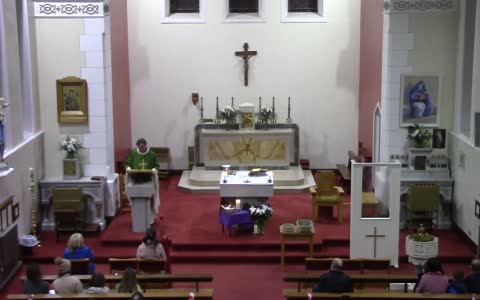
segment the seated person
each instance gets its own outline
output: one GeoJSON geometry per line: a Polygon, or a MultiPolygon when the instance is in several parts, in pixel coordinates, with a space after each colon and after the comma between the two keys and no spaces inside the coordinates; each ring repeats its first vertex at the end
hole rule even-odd
{"type": "Polygon", "coordinates": [[[144,259],[167,259],[165,251],[162,244],[156,239],[156,232],[154,228],[150,227],[147,230],[141,244],[137,250],[137,258],[144,259]]]}
{"type": "MultiPolygon", "coordinates": [[[[133,169],[136,170],[150,170],[154,169],[158,171],[159,166],[157,160],[155,153],[148,148],[146,140],[143,138],[141,138],[136,141],[137,148],[131,152],[125,164],[126,169],[129,170],[133,169]]],[[[151,181],[151,174],[132,174],[132,179],[137,183],[139,183],[151,181]]]]}
{"type": "Polygon", "coordinates": [[[132,300],[143,300],[144,298],[143,294],[140,292],[136,292],[132,294],[131,299],[132,300]]]}
{"type": "Polygon", "coordinates": [[[84,291],[86,292],[84,293],[100,294],[109,293],[110,291],[109,287],[105,286],[105,277],[103,273],[97,272],[93,274],[92,274],[88,289],[84,291]]]}
{"type": "Polygon", "coordinates": [[[120,293],[130,293],[139,292],[143,293],[143,291],[137,282],[136,275],[135,271],[131,268],[127,268],[123,274],[121,281],[117,284],[115,288],[115,292],[120,293]]]}
{"type": "Polygon", "coordinates": [[[427,260],[424,265],[424,272],[419,281],[416,291],[418,293],[435,293],[440,294],[446,292],[448,287],[448,278],[445,274],[437,257],[432,257],[427,260]]]}
{"type": "Polygon", "coordinates": [[[334,258],[331,264],[330,271],[320,276],[318,284],[315,285],[312,290],[314,292],[337,293],[348,293],[353,292],[353,286],[352,279],[346,274],[342,270],[343,265],[343,261],[339,258],[334,258]]]}
{"type": "Polygon", "coordinates": [[[37,263],[33,263],[28,266],[26,272],[26,279],[23,284],[23,294],[49,294],[49,284],[45,281],[42,280],[42,275],[39,267],[37,263]]]}
{"type": "Polygon", "coordinates": [[[472,273],[464,279],[469,293],[471,293],[480,294],[480,259],[478,258],[474,258],[471,263],[472,273]]]}
{"type": "Polygon", "coordinates": [[[449,280],[449,285],[447,291],[447,293],[454,294],[463,294],[467,293],[468,290],[464,280],[464,272],[462,271],[455,271],[452,275],[453,279],[449,280]]]}
{"type": "Polygon", "coordinates": [[[76,277],[71,275],[70,270],[71,272],[71,264],[68,259],[64,259],[60,257],[56,257],[54,262],[57,267],[58,271],[58,278],[53,282],[53,286],[56,293],[83,293],[84,291],[83,286],[80,280],[76,277]]]}
{"type": "Polygon", "coordinates": [[[89,274],[93,274],[95,271],[95,266],[93,263],[93,251],[88,247],[84,243],[84,239],[81,233],[75,233],[70,236],[68,241],[67,246],[64,251],[63,257],[67,259],[80,259],[89,258],[89,274]]]}

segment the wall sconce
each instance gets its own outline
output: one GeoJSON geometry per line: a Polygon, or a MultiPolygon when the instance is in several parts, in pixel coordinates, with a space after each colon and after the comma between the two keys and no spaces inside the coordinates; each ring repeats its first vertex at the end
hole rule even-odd
{"type": "Polygon", "coordinates": [[[192,101],[193,105],[195,105],[196,106],[198,102],[199,98],[199,94],[197,93],[192,93],[192,101]]]}

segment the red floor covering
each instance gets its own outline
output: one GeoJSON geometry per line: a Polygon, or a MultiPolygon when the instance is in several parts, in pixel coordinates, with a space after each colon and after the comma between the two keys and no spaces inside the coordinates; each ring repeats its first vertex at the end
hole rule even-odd
{"type": "MultiPolygon", "coordinates": [[[[286,194],[274,195],[269,201],[273,209],[273,217],[267,221],[264,235],[259,236],[243,233],[234,233],[231,238],[226,231],[222,233],[218,215],[219,196],[212,194],[193,194],[180,191],[177,185],[180,177],[172,177],[168,180],[161,181],[161,204],[159,217],[163,215],[163,221],[156,220],[156,228],[163,228],[174,244],[169,258],[173,262],[172,273],[208,273],[214,275],[213,285],[202,285],[206,287],[212,286],[215,290],[215,299],[241,300],[250,297],[257,299],[281,299],[281,289],[294,286],[281,281],[286,272],[304,272],[302,261],[307,255],[307,244],[300,242],[291,244],[287,249],[287,265],[284,271],[280,270],[279,261],[280,238],[278,232],[280,224],[293,222],[299,218],[311,218],[311,204],[309,194],[286,194]]],[[[109,267],[105,264],[109,257],[133,257],[143,234],[131,232],[131,218],[128,212],[116,217],[107,229],[101,233],[86,235],[86,242],[94,251],[97,270],[107,272],[109,267]]],[[[335,218],[323,218],[315,224],[315,256],[333,256],[348,257],[349,247],[348,243],[350,226],[348,196],[344,211],[344,222],[338,225],[335,218]]],[[[467,263],[474,253],[470,246],[454,231],[435,231],[441,240],[439,255],[447,272],[462,269],[467,270],[467,263]]],[[[55,256],[62,254],[66,243],[67,235],[57,242],[52,232],[41,232],[42,247],[34,248],[34,256],[22,258],[26,263],[31,260],[41,262],[43,274],[54,274],[54,268],[49,264],[55,256]]],[[[402,231],[400,235],[400,253],[402,257],[399,270],[393,272],[414,272],[414,267],[405,262],[404,249],[404,241],[407,231],[402,231]]],[[[20,293],[19,274],[24,273],[23,269],[0,296],[5,295],[5,292],[20,293]]]]}

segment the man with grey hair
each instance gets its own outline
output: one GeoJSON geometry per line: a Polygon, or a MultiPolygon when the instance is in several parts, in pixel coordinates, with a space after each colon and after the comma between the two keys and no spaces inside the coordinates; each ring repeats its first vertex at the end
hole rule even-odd
{"type": "Polygon", "coordinates": [[[478,258],[474,258],[471,263],[472,272],[470,275],[465,278],[465,283],[467,287],[468,292],[471,293],[480,294],[480,259],[478,258]]]}
{"type": "Polygon", "coordinates": [[[351,278],[346,274],[342,271],[343,263],[340,258],[333,258],[329,272],[325,273],[320,276],[319,281],[313,288],[313,292],[343,293],[353,292],[353,286],[351,278]]]}

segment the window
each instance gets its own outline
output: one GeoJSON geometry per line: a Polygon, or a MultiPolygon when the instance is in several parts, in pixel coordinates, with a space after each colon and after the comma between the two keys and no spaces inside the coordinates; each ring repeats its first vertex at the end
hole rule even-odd
{"type": "Polygon", "coordinates": [[[232,13],[258,13],[258,0],[243,0],[245,1],[239,0],[229,0],[229,12],[232,13]]]}
{"type": "Polygon", "coordinates": [[[224,22],[236,22],[240,23],[251,22],[265,22],[265,0],[223,0],[223,12],[224,22]]]}
{"type": "Polygon", "coordinates": [[[288,3],[288,11],[289,13],[296,12],[310,12],[314,13],[318,12],[318,1],[316,0],[289,0],[288,3]]]}
{"type": "Polygon", "coordinates": [[[171,0],[170,3],[170,14],[181,13],[199,13],[200,10],[199,5],[199,1],[197,0],[171,0]]]}
{"type": "Polygon", "coordinates": [[[160,15],[161,23],[206,23],[206,0],[161,0],[161,10],[160,15]]]}
{"type": "Polygon", "coordinates": [[[318,22],[326,22],[325,13],[325,4],[326,0],[282,0],[282,9],[281,22],[309,22],[313,23],[318,22]]]}
{"type": "Polygon", "coordinates": [[[465,9],[464,38],[463,51],[462,74],[460,112],[460,129],[460,133],[469,138],[471,137],[472,90],[474,54],[475,34],[476,12],[476,1],[470,0],[465,2],[465,9]]]}

